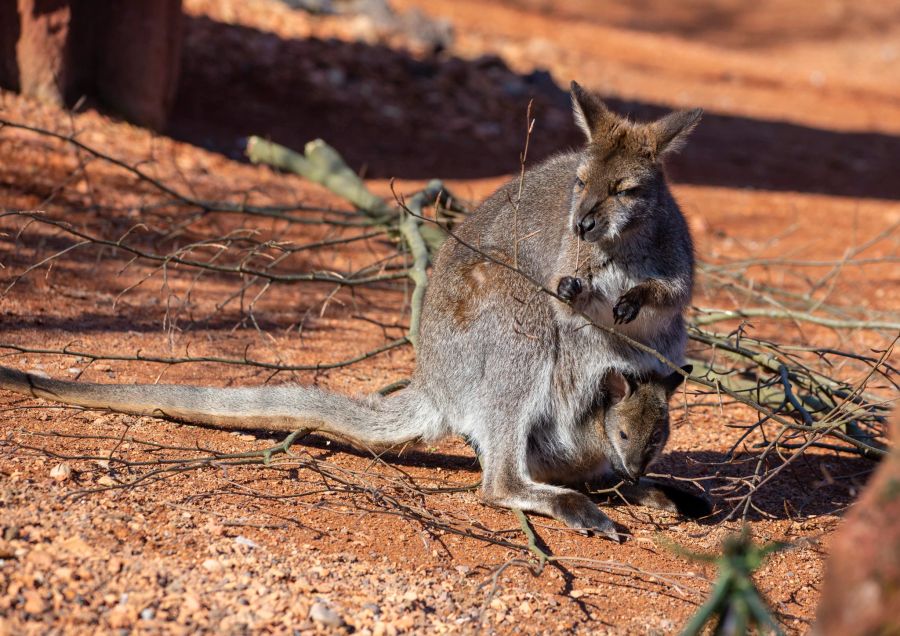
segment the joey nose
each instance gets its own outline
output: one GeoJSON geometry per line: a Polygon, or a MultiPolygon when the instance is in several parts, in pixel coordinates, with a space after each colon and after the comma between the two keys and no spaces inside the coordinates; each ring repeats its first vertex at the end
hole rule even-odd
{"type": "Polygon", "coordinates": [[[636,472],[630,467],[623,467],[613,471],[619,479],[629,485],[633,485],[637,483],[639,479],[636,472]]]}
{"type": "Polygon", "coordinates": [[[580,236],[583,237],[596,226],[596,222],[593,215],[587,215],[581,219],[578,224],[578,228],[580,236]]]}

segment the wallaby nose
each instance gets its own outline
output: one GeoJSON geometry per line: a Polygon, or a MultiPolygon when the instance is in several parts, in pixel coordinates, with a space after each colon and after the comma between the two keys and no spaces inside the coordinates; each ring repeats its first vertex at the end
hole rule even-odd
{"type": "Polygon", "coordinates": [[[595,227],[596,223],[593,215],[587,215],[579,221],[578,226],[581,237],[583,237],[591,230],[595,227]]]}
{"type": "Polygon", "coordinates": [[[627,484],[632,485],[636,484],[640,478],[628,467],[623,467],[620,469],[614,469],[613,473],[615,473],[617,477],[627,484]]]}

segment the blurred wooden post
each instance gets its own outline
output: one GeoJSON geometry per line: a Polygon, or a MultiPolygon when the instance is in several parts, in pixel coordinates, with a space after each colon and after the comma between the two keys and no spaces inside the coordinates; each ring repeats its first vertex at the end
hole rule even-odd
{"type": "Polygon", "coordinates": [[[134,123],[158,129],[163,128],[174,98],[178,77],[182,35],[181,0],[0,0],[0,85],[41,101],[59,105],[71,104],[82,96],[96,97],[101,104],[134,123]]]}
{"type": "Polygon", "coordinates": [[[881,463],[830,543],[830,556],[827,562],[825,578],[816,621],[812,631],[815,636],[864,636],[878,634],[900,634],[900,410],[895,409],[892,420],[893,450],[881,463]]]}

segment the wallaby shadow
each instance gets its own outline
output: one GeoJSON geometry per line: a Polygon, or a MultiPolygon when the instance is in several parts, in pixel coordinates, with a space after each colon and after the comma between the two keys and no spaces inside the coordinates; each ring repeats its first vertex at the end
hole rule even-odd
{"type": "MultiPolygon", "coordinates": [[[[751,521],[765,518],[794,519],[821,515],[838,514],[854,502],[877,463],[867,459],[816,451],[804,454],[763,486],[753,498],[753,506],[746,517],[751,521]]],[[[703,526],[719,523],[736,504],[729,497],[744,494],[745,490],[739,489],[729,493],[722,490],[740,478],[748,478],[753,475],[759,455],[745,452],[737,453],[731,458],[721,451],[674,451],[663,455],[651,468],[650,474],[666,476],[656,479],[695,495],[701,491],[682,479],[703,478],[702,483],[714,506],[713,514],[698,520],[703,526]]],[[[451,453],[444,442],[438,450],[412,446],[399,449],[390,449],[377,456],[386,463],[409,468],[439,469],[471,473],[474,482],[481,471],[476,455],[469,448],[455,443],[451,453]]],[[[324,436],[310,434],[298,443],[325,458],[341,452],[366,459],[373,459],[373,453],[324,436]]],[[[596,498],[603,505],[623,505],[615,496],[596,498]]],[[[781,463],[774,459],[768,468],[774,468],[781,463]]],[[[260,431],[260,437],[270,438],[272,434],[260,431]]]]}
{"type": "MultiPolygon", "coordinates": [[[[810,449],[785,467],[754,494],[747,518],[752,521],[766,518],[793,519],[822,515],[839,514],[855,500],[869,476],[877,466],[876,462],[860,457],[810,449]]],[[[747,487],[736,487],[741,479],[747,483],[754,474],[762,449],[758,453],[736,452],[732,458],[720,451],[675,451],[664,454],[649,472],[653,474],[669,475],[677,479],[705,478],[701,481],[714,503],[714,513],[701,523],[717,523],[729,514],[739,503],[736,498],[746,494],[747,487]]],[[[764,466],[761,474],[780,466],[783,462],[773,453],[764,466]]],[[[742,507],[736,518],[741,519],[742,507]]]]}
{"type": "MultiPolygon", "coordinates": [[[[302,448],[316,452],[318,458],[325,459],[340,454],[347,454],[369,460],[377,458],[387,463],[408,468],[430,468],[480,474],[481,468],[475,453],[467,446],[458,445],[460,452],[449,452],[429,449],[422,445],[412,445],[376,451],[362,449],[332,437],[311,433],[301,439],[297,440],[294,452],[302,448]]],[[[271,432],[259,430],[250,432],[261,438],[270,440],[273,436],[271,432]]]]}
{"type": "MultiPolygon", "coordinates": [[[[568,86],[558,86],[547,71],[517,74],[496,56],[467,60],[440,54],[421,57],[385,46],[335,40],[284,39],[272,33],[188,15],[181,79],[168,135],[242,160],[243,138],[254,133],[298,149],[319,136],[337,148],[353,167],[372,177],[429,178],[479,178],[517,172],[525,134],[526,105],[533,98],[537,123],[529,146],[529,163],[582,142],[570,116],[568,86]]],[[[675,181],[696,184],[810,192],[859,197],[900,198],[900,180],[894,178],[893,166],[900,153],[900,137],[877,133],[831,131],[787,123],[708,112],[683,153],[672,160],[670,172],[675,181]]],[[[645,119],[667,111],[658,104],[607,99],[613,109],[645,119]]]]}

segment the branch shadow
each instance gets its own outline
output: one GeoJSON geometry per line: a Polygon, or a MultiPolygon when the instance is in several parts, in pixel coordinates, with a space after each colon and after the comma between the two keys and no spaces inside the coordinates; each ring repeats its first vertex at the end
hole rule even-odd
{"type": "MultiPolygon", "coordinates": [[[[861,457],[810,448],[759,489],[752,499],[755,510],[751,507],[747,516],[748,520],[805,518],[809,516],[836,515],[853,503],[878,463],[861,457]]],[[[703,484],[713,500],[715,510],[713,514],[701,523],[719,523],[738,503],[732,496],[741,496],[747,492],[746,488],[731,489],[737,479],[752,477],[763,449],[758,453],[738,452],[732,457],[721,451],[676,451],[665,454],[651,469],[652,473],[665,474],[679,479],[704,478],[703,484]]],[[[774,452],[764,465],[763,472],[777,468],[782,462],[774,452]]],[[[740,510],[736,519],[741,519],[740,510]]]]}
{"type": "MultiPolygon", "coordinates": [[[[747,520],[756,521],[766,518],[789,519],[838,514],[853,503],[878,463],[862,458],[811,449],[761,488],[752,500],[757,510],[750,509],[747,520]]],[[[653,473],[671,475],[670,483],[692,493],[691,485],[677,479],[706,478],[703,482],[715,505],[713,514],[698,521],[705,526],[720,523],[733,506],[718,492],[733,479],[752,475],[759,455],[748,453],[737,453],[730,460],[724,452],[704,451],[676,451],[665,454],[652,468],[653,473]]],[[[468,447],[456,442],[445,443],[433,450],[414,447],[387,450],[378,456],[387,463],[410,468],[437,469],[475,474],[481,471],[474,453],[468,447]]],[[[372,460],[372,453],[322,435],[311,434],[303,439],[302,446],[322,452],[322,459],[345,453],[372,460]]],[[[269,439],[272,433],[259,431],[258,436],[269,439]]],[[[768,468],[775,468],[779,462],[774,459],[768,468]]],[[[602,502],[617,505],[613,500],[602,502]]]]}

